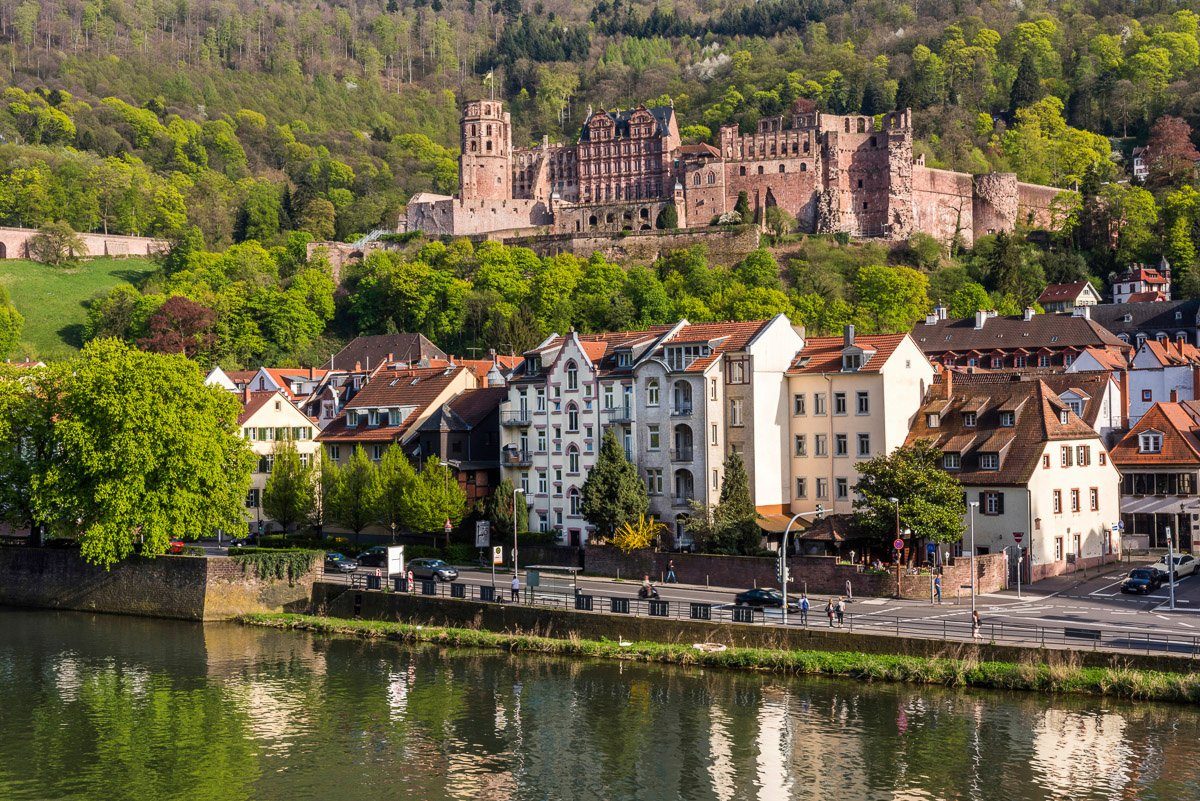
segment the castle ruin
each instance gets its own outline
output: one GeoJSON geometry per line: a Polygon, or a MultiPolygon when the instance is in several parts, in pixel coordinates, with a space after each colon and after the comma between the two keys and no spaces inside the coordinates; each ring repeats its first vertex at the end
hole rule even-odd
{"type": "Polygon", "coordinates": [[[510,117],[499,100],[477,100],[466,104],[461,123],[460,188],[456,197],[419,192],[410,201],[401,227],[437,235],[484,235],[494,238],[543,234],[591,235],[654,230],[665,207],[674,203],[679,228],[702,229],[734,210],[740,192],[746,193],[754,222],[764,223],[769,208],[775,205],[796,219],[798,231],[813,233],[846,233],[853,237],[902,240],[917,232],[969,244],[977,237],[1025,225],[1045,227],[1051,224],[1051,204],[1060,189],[1018,182],[1012,173],[976,175],[929,168],[913,157],[911,110],[892,112],[879,117],[821,114],[810,101],[799,99],[787,114],[760,120],[754,133],[741,134],[736,124],[721,127],[718,146],[682,143],[672,106],[589,112],[574,145],[544,141],[533,147],[512,146],[510,117]]]}

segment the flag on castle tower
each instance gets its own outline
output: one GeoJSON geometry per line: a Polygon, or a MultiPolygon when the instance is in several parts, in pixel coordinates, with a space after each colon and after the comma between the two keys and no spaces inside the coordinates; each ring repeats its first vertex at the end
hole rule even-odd
{"type": "Polygon", "coordinates": [[[483,79],[484,85],[489,86],[491,90],[491,99],[495,100],[494,83],[494,71],[490,70],[483,79]]]}

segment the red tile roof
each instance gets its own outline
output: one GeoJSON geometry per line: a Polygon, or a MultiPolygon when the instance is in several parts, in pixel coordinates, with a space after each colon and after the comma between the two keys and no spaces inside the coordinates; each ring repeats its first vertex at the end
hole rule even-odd
{"type": "Polygon", "coordinates": [[[1200,465],[1200,440],[1197,436],[1196,410],[1192,402],[1174,403],[1160,402],[1155,404],[1140,418],[1138,422],[1111,450],[1111,456],[1115,465],[1119,467],[1149,465],[1200,465]],[[1155,430],[1163,435],[1162,447],[1159,453],[1143,453],[1140,449],[1140,435],[1147,430],[1155,430]]]}
{"type": "Polygon", "coordinates": [[[1152,340],[1148,340],[1142,344],[1146,350],[1153,355],[1162,366],[1184,366],[1200,364],[1200,350],[1189,343],[1152,340]]]}
{"type": "MultiPolygon", "coordinates": [[[[803,348],[796,356],[788,372],[792,374],[811,373],[835,373],[841,371],[844,337],[816,337],[806,340],[803,348]]],[[[865,350],[874,350],[875,352],[859,372],[878,372],[891,355],[908,335],[903,334],[857,336],[854,344],[865,350]]]]}
{"type": "Polygon", "coordinates": [[[1140,292],[1130,294],[1125,301],[1127,303],[1145,303],[1164,302],[1168,301],[1168,297],[1161,290],[1152,290],[1140,292]]]}
{"type": "Polygon", "coordinates": [[[250,392],[248,400],[243,394],[242,399],[242,410],[238,418],[238,426],[243,425],[269,401],[279,393],[276,391],[266,391],[262,392],[250,392]]]}
{"type": "Polygon", "coordinates": [[[1082,354],[1086,354],[1094,358],[1104,369],[1115,370],[1125,370],[1128,366],[1128,360],[1124,354],[1111,350],[1099,348],[1090,347],[1083,349],[1082,354]]]}
{"type": "Polygon", "coordinates": [[[691,343],[711,343],[712,351],[709,356],[696,359],[687,368],[686,372],[701,372],[717,360],[723,353],[743,351],[750,341],[772,321],[770,319],[741,322],[728,322],[688,324],[662,346],[667,347],[675,345],[691,343]]]}
{"type": "Polygon", "coordinates": [[[1070,283],[1048,285],[1038,298],[1037,303],[1041,305],[1048,303],[1061,302],[1077,300],[1090,284],[1086,281],[1081,281],[1070,283]]]}
{"type": "Polygon", "coordinates": [[[347,403],[345,410],[327,426],[319,437],[320,441],[345,442],[387,442],[398,441],[412,425],[468,368],[459,366],[446,368],[423,368],[380,371],[347,403]],[[347,427],[345,411],[380,408],[409,408],[413,410],[397,424],[382,426],[365,426],[347,427]]]}

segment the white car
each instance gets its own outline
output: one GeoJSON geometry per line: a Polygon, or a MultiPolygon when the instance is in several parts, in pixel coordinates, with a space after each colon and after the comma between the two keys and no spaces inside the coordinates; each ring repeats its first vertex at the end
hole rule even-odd
{"type": "MultiPolygon", "coordinates": [[[[1198,563],[1195,557],[1187,554],[1178,554],[1173,557],[1174,560],[1176,580],[1191,575],[1196,571],[1198,563]]],[[[1168,557],[1164,557],[1161,561],[1150,566],[1150,568],[1158,572],[1165,579],[1169,579],[1169,570],[1167,564],[1168,557]]]]}

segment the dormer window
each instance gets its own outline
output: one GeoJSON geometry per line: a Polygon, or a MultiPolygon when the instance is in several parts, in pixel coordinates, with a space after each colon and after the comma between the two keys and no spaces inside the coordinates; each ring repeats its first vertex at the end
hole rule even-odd
{"type": "Polygon", "coordinates": [[[1065,425],[1069,423],[1070,419],[1070,413],[1068,409],[1064,409],[1059,411],[1059,419],[1061,424],[1065,425]]]}
{"type": "Polygon", "coordinates": [[[368,424],[371,426],[377,426],[379,423],[379,419],[378,410],[374,409],[370,409],[368,413],[368,424]]]}
{"type": "Polygon", "coordinates": [[[536,376],[540,374],[541,363],[540,362],[540,357],[536,356],[531,356],[525,358],[525,374],[528,376],[536,376]]]}
{"type": "Polygon", "coordinates": [[[998,453],[981,453],[979,457],[979,466],[981,470],[985,470],[994,471],[999,469],[1000,459],[998,453]]]}
{"type": "Polygon", "coordinates": [[[930,413],[926,415],[927,427],[932,428],[940,428],[940,414],[936,413],[930,413]]]}
{"type": "Polygon", "coordinates": [[[630,366],[632,362],[632,354],[628,351],[619,351],[617,354],[617,367],[626,368],[630,366]]]}
{"type": "Polygon", "coordinates": [[[1162,449],[1162,433],[1155,431],[1148,431],[1139,435],[1139,452],[1144,453],[1160,453],[1162,449]]]}
{"type": "Polygon", "coordinates": [[[348,410],[346,416],[346,425],[349,427],[357,427],[359,423],[359,416],[356,410],[348,410]]]}
{"type": "Polygon", "coordinates": [[[1015,424],[1015,413],[1011,411],[1002,411],[999,416],[1000,424],[1003,427],[1013,427],[1015,424]]]}
{"type": "Polygon", "coordinates": [[[711,355],[711,348],[706,344],[701,345],[687,345],[670,347],[666,349],[666,359],[669,370],[680,371],[685,370],[698,359],[711,355]]]}
{"type": "Polygon", "coordinates": [[[844,353],[842,357],[842,371],[847,372],[855,372],[862,368],[862,353],[852,352],[850,353],[844,353]]]}
{"type": "Polygon", "coordinates": [[[946,452],[943,457],[943,467],[948,470],[956,470],[960,468],[961,462],[961,457],[959,453],[955,452],[946,452]]]}
{"type": "Polygon", "coordinates": [[[967,428],[972,428],[976,427],[977,421],[977,414],[974,412],[963,412],[963,426],[967,428]]]}

